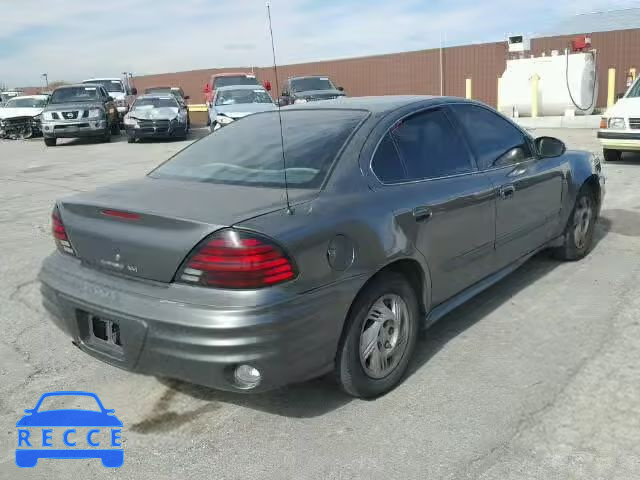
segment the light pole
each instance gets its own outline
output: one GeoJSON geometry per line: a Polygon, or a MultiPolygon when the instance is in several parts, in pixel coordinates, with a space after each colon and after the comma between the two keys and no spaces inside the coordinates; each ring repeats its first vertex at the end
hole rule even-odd
{"type": "Polygon", "coordinates": [[[47,73],[43,73],[42,76],[43,77],[44,77],[46,83],[46,87],[47,89],[49,88],[48,77],[47,73]]]}

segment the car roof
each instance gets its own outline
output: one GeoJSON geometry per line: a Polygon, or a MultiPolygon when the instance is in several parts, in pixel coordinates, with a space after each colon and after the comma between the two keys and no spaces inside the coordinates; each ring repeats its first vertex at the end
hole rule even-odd
{"type": "Polygon", "coordinates": [[[300,76],[293,76],[288,78],[288,80],[302,79],[311,78],[330,78],[330,76],[328,75],[302,75],[300,76]]]}
{"type": "Polygon", "coordinates": [[[88,87],[99,87],[103,88],[104,87],[100,84],[80,83],[77,84],[63,85],[56,88],[55,90],[67,88],[71,88],[76,87],[74,88],[83,87],[81,88],[88,87]]]}
{"type": "Polygon", "coordinates": [[[143,94],[145,95],[138,96],[136,100],[145,99],[151,99],[155,98],[160,99],[165,99],[176,100],[174,95],[170,94],[143,94]]]}
{"type": "Polygon", "coordinates": [[[327,109],[325,108],[352,110],[367,110],[373,113],[385,113],[409,105],[420,102],[445,103],[453,103],[465,100],[455,97],[445,97],[421,95],[413,95],[399,96],[389,95],[387,96],[353,97],[341,97],[337,99],[297,104],[284,107],[288,109],[327,109]]]}
{"type": "Polygon", "coordinates": [[[49,95],[41,94],[36,94],[32,95],[23,95],[12,97],[11,100],[18,99],[31,98],[46,99],[50,96],[49,95]]]}
{"type": "Polygon", "coordinates": [[[219,87],[215,90],[218,91],[239,90],[259,90],[266,91],[265,88],[260,85],[228,85],[230,86],[219,87]]]}
{"type": "Polygon", "coordinates": [[[212,78],[216,77],[233,76],[251,76],[255,77],[256,76],[254,73],[246,72],[223,72],[225,73],[220,73],[212,74],[211,76],[212,78]]]}

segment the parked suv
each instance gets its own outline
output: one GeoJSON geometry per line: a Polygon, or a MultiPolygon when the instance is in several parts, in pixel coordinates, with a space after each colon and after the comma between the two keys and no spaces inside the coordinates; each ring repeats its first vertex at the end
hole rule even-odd
{"type": "Polygon", "coordinates": [[[289,78],[281,94],[280,105],[287,105],[312,101],[334,99],[345,95],[343,87],[336,87],[330,79],[326,76],[303,76],[301,77],[293,77],[289,78]]]}
{"type": "Polygon", "coordinates": [[[78,84],[57,88],[52,94],[49,102],[42,113],[42,128],[45,144],[49,146],[55,146],[58,138],[96,137],[106,142],[110,141],[112,134],[119,134],[119,117],[117,108],[113,97],[109,96],[103,86],[98,84],[78,84]]]}

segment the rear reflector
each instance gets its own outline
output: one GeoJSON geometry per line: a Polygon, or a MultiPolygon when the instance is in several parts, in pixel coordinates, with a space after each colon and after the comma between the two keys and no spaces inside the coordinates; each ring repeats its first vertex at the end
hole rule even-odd
{"type": "Polygon", "coordinates": [[[231,289],[253,289],[262,288],[282,283],[294,279],[296,275],[293,263],[287,255],[269,239],[252,233],[228,229],[214,234],[196,247],[187,259],[177,275],[177,280],[184,283],[213,287],[231,289]]]}
{"type": "Polygon", "coordinates": [[[59,250],[70,255],[77,256],[70,242],[66,231],[61,219],[57,206],[56,206],[53,211],[51,216],[52,220],[52,232],[57,246],[59,250]]]}
{"type": "Polygon", "coordinates": [[[131,213],[122,211],[112,210],[102,210],[101,213],[106,216],[114,217],[127,220],[138,220],[141,218],[139,214],[131,213]]]}

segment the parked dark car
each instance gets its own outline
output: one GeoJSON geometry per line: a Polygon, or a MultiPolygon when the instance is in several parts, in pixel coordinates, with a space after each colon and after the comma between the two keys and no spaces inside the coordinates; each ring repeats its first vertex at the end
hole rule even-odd
{"type": "Polygon", "coordinates": [[[373,97],[299,105],[281,110],[285,155],[281,151],[279,112],[255,113],[194,143],[143,178],[58,200],[53,211],[53,233],[59,250],[45,260],[40,273],[44,303],[54,321],[82,350],[103,361],[136,372],[177,378],[222,389],[259,391],[333,372],[344,390],[355,396],[374,397],[391,389],[403,378],[415,347],[417,332],[508,274],[541,249],[551,248],[559,259],[576,260],[588,254],[605,189],[599,158],[585,151],[566,151],[562,141],[547,137],[535,138],[482,103],[447,97],[373,97]]]}
{"type": "Polygon", "coordinates": [[[79,84],[60,87],[54,90],[47,105],[42,112],[42,130],[44,137],[44,141],[47,146],[55,146],[58,138],[94,137],[106,142],[110,142],[112,134],[118,135],[120,133],[118,112],[113,98],[109,96],[103,86],[98,84],[79,84]]]}
{"type": "Polygon", "coordinates": [[[163,95],[145,95],[137,98],[131,107],[130,111],[124,118],[124,123],[129,143],[134,143],[136,139],[147,138],[173,138],[186,139],[189,130],[188,113],[187,108],[182,104],[171,94],[163,95]]]}
{"type": "Polygon", "coordinates": [[[333,99],[346,96],[342,87],[336,87],[330,79],[326,76],[302,76],[300,77],[293,77],[289,78],[281,94],[280,104],[283,106],[293,104],[304,103],[313,101],[333,99]]]}

